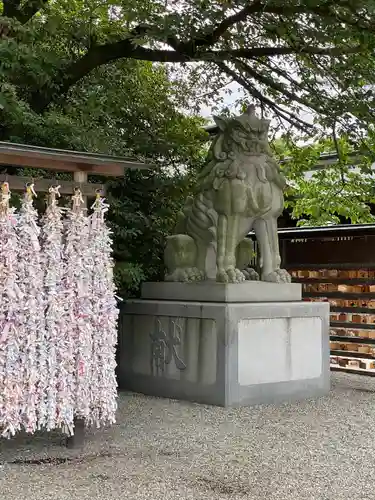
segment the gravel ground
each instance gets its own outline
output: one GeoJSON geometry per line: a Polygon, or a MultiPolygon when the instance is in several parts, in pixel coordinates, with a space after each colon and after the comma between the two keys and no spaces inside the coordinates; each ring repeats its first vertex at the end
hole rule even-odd
{"type": "Polygon", "coordinates": [[[28,438],[21,436],[14,440],[0,442],[0,500],[109,500],[116,499],[147,500],[191,499],[306,500],[373,500],[375,479],[375,448],[373,442],[375,431],[375,380],[365,377],[333,373],[331,394],[324,398],[279,406],[264,406],[236,409],[226,409],[153,398],[132,394],[121,394],[118,424],[110,429],[88,433],[84,449],[77,451],[60,447],[60,436],[56,434],[28,438]]]}

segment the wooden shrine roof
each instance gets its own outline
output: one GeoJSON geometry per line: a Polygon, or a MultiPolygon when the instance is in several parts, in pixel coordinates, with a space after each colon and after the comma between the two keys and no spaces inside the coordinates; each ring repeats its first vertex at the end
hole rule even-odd
{"type": "Polygon", "coordinates": [[[148,169],[153,167],[144,163],[132,158],[109,156],[105,155],[48,148],[5,142],[0,142],[0,165],[9,165],[23,167],[28,167],[69,172],[76,172],[80,171],[92,175],[115,176],[123,176],[126,169],[148,169]]]}

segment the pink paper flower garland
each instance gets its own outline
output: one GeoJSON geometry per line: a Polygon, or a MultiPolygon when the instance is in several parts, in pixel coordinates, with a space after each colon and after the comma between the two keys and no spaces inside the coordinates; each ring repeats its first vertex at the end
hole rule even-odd
{"type": "Polygon", "coordinates": [[[100,426],[114,423],[116,418],[117,402],[117,383],[115,374],[116,360],[117,330],[118,312],[113,275],[113,269],[111,233],[105,221],[105,215],[109,206],[98,194],[93,207],[93,213],[91,217],[91,235],[90,240],[93,262],[92,286],[93,324],[93,342],[91,410],[89,421],[91,425],[100,426]]]}
{"type": "Polygon", "coordinates": [[[40,356],[47,361],[47,366],[43,367],[47,383],[45,396],[47,404],[46,421],[40,420],[40,426],[50,430],[61,427],[71,428],[73,423],[73,406],[69,415],[64,407],[65,416],[61,416],[61,403],[68,405],[71,398],[66,386],[65,357],[70,354],[67,318],[65,308],[65,298],[63,284],[64,271],[63,250],[63,232],[62,211],[57,202],[59,192],[57,187],[50,187],[49,202],[44,216],[42,220],[42,231],[41,235],[42,243],[44,278],[44,290],[46,298],[45,309],[46,341],[44,345],[40,347],[40,356]]]}
{"type": "Polygon", "coordinates": [[[64,282],[66,294],[66,307],[68,315],[67,319],[71,341],[69,348],[71,352],[71,358],[74,362],[74,366],[70,368],[68,378],[71,385],[74,407],[74,415],[79,418],[87,420],[90,416],[90,393],[92,384],[91,373],[93,335],[92,314],[92,284],[93,262],[90,246],[90,234],[89,219],[83,210],[84,201],[78,188],[72,199],[72,206],[68,212],[65,228],[66,235],[64,248],[65,270],[64,282]]]}
{"type": "Polygon", "coordinates": [[[3,437],[10,437],[22,429],[22,411],[24,404],[24,382],[22,370],[23,354],[22,350],[24,339],[21,335],[23,330],[22,325],[23,316],[22,305],[23,296],[18,284],[19,258],[20,258],[16,228],[16,220],[13,209],[9,207],[10,196],[9,185],[3,182],[0,195],[0,287],[1,292],[0,307],[0,432],[3,437]]]}
{"type": "Polygon", "coordinates": [[[117,386],[115,374],[118,311],[114,285],[111,235],[104,218],[108,206],[98,193],[94,206],[91,218],[84,213],[82,196],[77,189],[64,223],[62,208],[58,206],[59,187],[50,188],[48,205],[39,229],[38,215],[33,205],[33,186],[28,186],[18,218],[9,204],[10,198],[9,186],[4,182],[0,194],[0,286],[2,291],[0,303],[0,435],[10,437],[22,429],[32,434],[39,429],[59,429],[68,434],[74,434],[74,417],[84,419],[86,424],[98,427],[115,422],[117,406],[117,386]]]}
{"type": "Polygon", "coordinates": [[[23,407],[21,411],[23,428],[30,433],[34,432],[47,420],[45,394],[47,378],[45,345],[46,345],[44,312],[45,308],[45,297],[43,284],[44,274],[40,245],[39,241],[40,229],[37,223],[39,215],[33,205],[33,197],[35,193],[32,185],[29,185],[23,199],[17,226],[18,246],[18,282],[23,298],[20,315],[20,328],[19,332],[22,381],[23,407]]]}

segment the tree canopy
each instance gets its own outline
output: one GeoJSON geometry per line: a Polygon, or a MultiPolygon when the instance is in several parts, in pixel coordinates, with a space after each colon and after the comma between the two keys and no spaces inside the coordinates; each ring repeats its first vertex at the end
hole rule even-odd
{"type": "Polygon", "coordinates": [[[0,56],[3,73],[12,74],[11,85],[3,85],[2,92],[9,100],[22,91],[22,101],[19,105],[39,114],[61,99],[80,81],[99,68],[118,60],[137,60],[170,63],[176,68],[183,66],[190,74],[190,84],[217,90],[230,81],[236,81],[278,118],[306,131],[311,131],[311,123],[303,117],[307,110],[311,110],[323,126],[349,129],[353,133],[373,122],[375,66],[374,5],[371,0],[166,0],[63,0],[58,2],[50,0],[3,0],[3,16],[0,30],[2,38],[0,56]]]}
{"type": "MultiPolygon", "coordinates": [[[[280,139],[272,143],[276,157],[281,161],[281,167],[288,180],[288,188],[285,193],[286,203],[286,209],[298,225],[323,226],[328,224],[351,223],[375,223],[375,192],[373,162],[373,156],[353,146],[345,136],[335,140],[330,138],[299,147],[291,140],[280,139]]],[[[374,137],[369,133],[365,145],[374,150],[375,148],[374,137]]]]}
{"type": "MultiPolygon", "coordinates": [[[[114,254],[116,261],[116,280],[122,295],[136,292],[141,280],[158,278],[163,269],[162,252],[165,235],[172,230],[176,215],[194,180],[194,170],[199,167],[204,156],[204,120],[182,113],[190,96],[188,85],[176,77],[172,82],[165,67],[146,61],[122,59],[96,68],[70,88],[63,97],[54,99],[43,112],[36,113],[30,105],[32,93],[39,85],[51,80],[56,73],[62,60],[68,57],[70,39],[75,44],[72,18],[63,39],[44,36],[36,16],[31,22],[37,26],[20,26],[19,21],[7,24],[14,32],[0,40],[0,124],[4,139],[28,144],[129,156],[145,159],[154,166],[150,171],[128,172],[124,179],[114,179],[107,183],[111,211],[109,216],[115,239],[114,254]]],[[[21,168],[20,175],[36,175],[35,171],[21,168]]],[[[48,176],[48,172],[39,172],[39,175],[48,176]]],[[[58,24],[63,33],[65,27],[58,24]]]]}
{"type": "Polygon", "coordinates": [[[219,91],[233,81],[242,86],[250,99],[255,100],[269,116],[271,112],[277,126],[292,127],[315,139],[314,146],[296,148],[288,129],[279,156],[289,156],[285,167],[290,184],[288,203],[293,215],[304,223],[327,223],[349,218],[353,223],[372,220],[369,205],[375,197],[368,168],[374,151],[373,140],[375,64],[374,5],[370,0],[136,0],[3,0],[0,21],[0,139],[39,145],[146,158],[160,168],[147,172],[133,172],[111,183],[109,195],[112,206],[111,223],[115,234],[118,283],[123,293],[135,292],[140,280],[161,277],[163,237],[172,229],[177,211],[194,183],[194,172],[202,166],[205,150],[201,121],[194,113],[201,105],[217,102],[219,91]],[[340,160],[333,169],[315,172],[308,183],[304,172],[326,148],[335,148],[340,160]],[[350,170],[350,155],[354,150],[361,154],[360,173],[350,170]]]}

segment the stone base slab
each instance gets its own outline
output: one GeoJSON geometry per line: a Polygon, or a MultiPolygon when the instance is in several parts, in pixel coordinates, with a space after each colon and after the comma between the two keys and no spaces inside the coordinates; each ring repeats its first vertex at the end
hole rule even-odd
{"type": "Polygon", "coordinates": [[[325,303],[296,302],[252,303],[211,303],[141,299],[128,301],[124,306],[121,318],[119,354],[119,380],[121,388],[151,395],[192,401],[223,406],[249,405],[281,402],[324,395],[329,391],[330,379],[329,354],[329,305],[325,303]]]}
{"type": "Polygon", "coordinates": [[[230,303],[239,302],[243,303],[252,302],[277,302],[300,301],[302,296],[302,285],[298,283],[271,283],[259,281],[249,281],[239,284],[225,284],[211,280],[195,283],[165,282],[147,282],[142,285],[142,298],[150,300],[183,301],[217,302],[230,303]]]}

